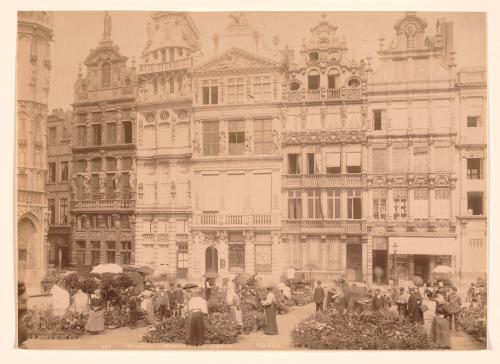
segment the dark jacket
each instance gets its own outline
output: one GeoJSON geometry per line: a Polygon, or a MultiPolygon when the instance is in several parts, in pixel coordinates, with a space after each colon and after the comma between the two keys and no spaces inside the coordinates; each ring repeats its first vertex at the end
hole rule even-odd
{"type": "Polygon", "coordinates": [[[156,296],[156,301],[158,305],[165,305],[166,307],[166,309],[170,309],[170,305],[168,292],[163,291],[159,291],[156,296]]]}
{"type": "Polygon", "coordinates": [[[408,314],[412,320],[412,321],[417,322],[423,323],[424,321],[423,312],[421,308],[422,302],[422,298],[419,293],[412,293],[409,298],[408,300],[407,311],[408,309],[408,314]]]}
{"type": "Polygon", "coordinates": [[[314,293],[314,302],[317,303],[323,303],[323,302],[325,298],[325,292],[323,287],[319,286],[315,288],[314,293]]]}
{"type": "Polygon", "coordinates": [[[462,304],[462,302],[460,296],[455,293],[451,293],[448,298],[449,310],[450,308],[451,313],[458,313],[462,304]]]}
{"type": "Polygon", "coordinates": [[[372,308],[375,310],[380,310],[385,309],[386,305],[385,297],[381,294],[378,296],[374,296],[372,300],[372,308]]]}
{"type": "Polygon", "coordinates": [[[183,288],[176,288],[174,291],[174,297],[176,304],[180,304],[180,305],[184,304],[184,293],[182,289],[183,288]]]}
{"type": "Polygon", "coordinates": [[[175,307],[176,303],[175,294],[174,296],[174,291],[171,289],[167,291],[168,299],[171,307],[175,307]]]}

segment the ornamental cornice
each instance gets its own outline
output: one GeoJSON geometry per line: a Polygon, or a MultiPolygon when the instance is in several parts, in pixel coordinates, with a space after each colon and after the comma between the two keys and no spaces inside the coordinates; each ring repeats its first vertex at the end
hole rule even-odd
{"type": "Polygon", "coordinates": [[[285,145],[308,144],[331,143],[366,143],[366,136],[364,132],[355,130],[347,131],[326,131],[322,130],[320,131],[298,132],[282,132],[282,144],[285,145]]]}

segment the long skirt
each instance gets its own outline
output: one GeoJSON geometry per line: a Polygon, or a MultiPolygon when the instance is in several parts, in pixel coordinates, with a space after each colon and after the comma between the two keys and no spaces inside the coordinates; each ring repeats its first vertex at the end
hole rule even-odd
{"type": "Polygon", "coordinates": [[[277,335],[278,331],[276,319],[276,307],[274,303],[270,305],[265,307],[265,320],[264,333],[268,335],[277,335]]]}
{"type": "Polygon", "coordinates": [[[152,323],[154,319],[154,311],[152,301],[151,299],[144,299],[141,303],[141,307],[146,313],[147,322],[150,323],[152,323]]]}
{"type": "Polygon", "coordinates": [[[195,312],[191,312],[188,317],[186,335],[186,344],[189,345],[199,346],[204,344],[205,340],[203,313],[199,311],[195,312]]]}
{"type": "Polygon", "coordinates": [[[240,309],[239,311],[235,306],[231,306],[230,311],[230,316],[232,321],[241,324],[239,325],[243,325],[242,317],[242,313],[240,309]]]}
{"type": "Polygon", "coordinates": [[[95,333],[99,332],[104,331],[104,323],[105,321],[104,310],[97,310],[99,311],[90,310],[88,319],[86,329],[89,332],[95,333]]]}
{"type": "Polygon", "coordinates": [[[434,343],[440,347],[447,348],[451,348],[451,337],[449,325],[449,320],[442,317],[435,316],[433,320],[431,327],[430,333],[431,339],[434,343]]]}

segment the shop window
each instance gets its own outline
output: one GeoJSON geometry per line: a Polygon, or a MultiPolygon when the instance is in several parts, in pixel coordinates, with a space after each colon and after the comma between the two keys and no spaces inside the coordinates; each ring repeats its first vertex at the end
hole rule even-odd
{"type": "Polygon", "coordinates": [[[51,183],[55,183],[56,181],[56,164],[55,162],[51,162],[49,163],[48,164],[49,169],[48,180],[49,178],[48,182],[51,183]]]}
{"type": "Polygon", "coordinates": [[[300,156],[299,154],[288,154],[288,174],[292,175],[299,174],[300,174],[299,160],[300,156]]]}
{"type": "Polygon", "coordinates": [[[361,191],[359,190],[349,190],[347,194],[347,209],[348,207],[347,215],[348,219],[361,219],[361,191]]]}
{"type": "Polygon", "coordinates": [[[480,117],[478,116],[467,116],[467,127],[480,127],[480,117]]]}
{"type": "Polygon", "coordinates": [[[203,131],[202,129],[203,137],[203,155],[208,156],[213,156],[218,155],[219,151],[219,125],[218,121],[206,121],[202,124],[203,131]]]}
{"type": "Polygon", "coordinates": [[[394,215],[393,216],[394,220],[405,220],[407,217],[407,208],[408,190],[406,189],[394,189],[393,192],[394,215]]]}
{"type": "Polygon", "coordinates": [[[347,158],[346,165],[347,173],[361,173],[361,153],[359,152],[349,152],[345,154],[347,158]]]}
{"type": "Polygon", "coordinates": [[[229,121],[228,126],[228,131],[229,153],[231,155],[240,155],[244,153],[245,143],[245,120],[235,120],[229,121]]]}
{"type": "Polygon", "coordinates": [[[255,273],[268,273],[272,272],[272,245],[268,244],[255,244],[255,273]]]}
{"type": "Polygon", "coordinates": [[[228,246],[228,267],[230,271],[236,269],[240,270],[241,268],[244,272],[245,264],[245,244],[238,244],[230,243],[228,246]]]}
{"type": "Polygon", "coordinates": [[[122,123],[123,127],[124,143],[125,143],[127,144],[132,143],[133,136],[132,129],[132,122],[130,121],[123,121],[122,123]]]}
{"type": "Polygon", "coordinates": [[[337,174],[341,173],[341,153],[339,152],[327,152],[326,155],[326,173],[329,174],[337,174]]]}
{"type": "Polygon", "coordinates": [[[321,191],[319,190],[315,190],[311,191],[307,191],[307,217],[310,219],[319,219],[323,218],[323,214],[321,200],[321,191]]]}
{"type": "Polygon", "coordinates": [[[470,179],[481,179],[481,158],[467,158],[467,178],[470,179]]]}
{"type": "Polygon", "coordinates": [[[385,148],[374,148],[376,149],[372,149],[372,172],[375,173],[387,173],[388,169],[387,153],[387,149],[385,148]]]}
{"type": "Polygon", "coordinates": [[[385,220],[387,215],[386,216],[387,206],[387,191],[382,189],[377,189],[373,190],[373,219],[376,220],[385,220]]]}
{"type": "Polygon", "coordinates": [[[320,88],[320,75],[319,71],[315,70],[311,70],[308,75],[308,89],[311,90],[316,90],[320,88]]]}
{"type": "Polygon", "coordinates": [[[98,146],[101,145],[101,125],[99,124],[95,124],[93,125],[92,126],[92,136],[93,144],[94,146],[98,146]]]}
{"type": "Polygon", "coordinates": [[[258,119],[254,121],[254,140],[255,154],[268,154],[272,153],[273,149],[272,134],[272,119],[258,119]]]}
{"type": "Polygon", "coordinates": [[[302,212],[301,197],[301,191],[299,190],[294,190],[292,191],[288,191],[288,218],[291,219],[301,219],[302,212]]]}
{"type": "Polygon", "coordinates": [[[327,193],[327,218],[330,219],[340,219],[341,217],[341,191],[339,190],[328,190],[327,193]]]}
{"type": "Polygon", "coordinates": [[[56,144],[57,136],[57,127],[50,127],[49,130],[49,138],[48,143],[54,145],[52,144],[56,144]]]}
{"type": "Polygon", "coordinates": [[[61,182],[65,182],[68,181],[69,177],[69,166],[68,162],[61,162],[60,167],[60,178],[61,182]]]}
{"type": "Polygon", "coordinates": [[[467,205],[469,214],[474,215],[483,215],[483,193],[481,192],[468,192],[467,195],[468,203],[467,205]]]}

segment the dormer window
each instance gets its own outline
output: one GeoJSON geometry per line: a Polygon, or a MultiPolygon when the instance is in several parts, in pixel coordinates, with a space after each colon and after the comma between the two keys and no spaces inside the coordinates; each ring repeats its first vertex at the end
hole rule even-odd
{"type": "Polygon", "coordinates": [[[296,91],[300,89],[300,83],[297,81],[293,81],[289,83],[289,87],[288,85],[290,91],[296,91]]]}
{"type": "Polygon", "coordinates": [[[106,62],[104,63],[103,63],[101,67],[102,87],[110,87],[111,85],[111,67],[110,63],[106,62]]]}
{"type": "Polygon", "coordinates": [[[319,56],[318,52],[310,52],[309,55],[309,62],[310,62],[314,63],[319,61],[319,56]]]}
{"type": "Polygon", "coordinates": [[[320,88],[320,74],[318,70],[311,70],[308,75],[308,89],[311,90],[315,90],[320,88]]]}
{"type": "Polygon", "coordinates": [[[361,83],[359,79],[355,78],[353,78],[348,81],[348,86],[354,88],[359,87],[361,83]]]}

